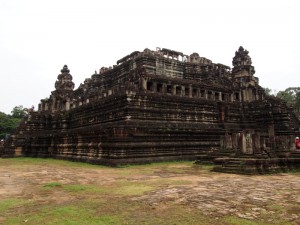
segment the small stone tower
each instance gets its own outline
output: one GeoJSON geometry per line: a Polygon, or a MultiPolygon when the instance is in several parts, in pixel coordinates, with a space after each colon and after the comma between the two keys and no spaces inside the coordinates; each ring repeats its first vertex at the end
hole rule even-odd
{"type": "Polygon", "coordinates": [[[232,75],[233,79],[241,88],[241,96],[243,101],[252,101],[262,99],[262,89],[259,85],[259,81],[257,77],[254,76],[255,72],[255,69],[253,65],[252,67],[252,62],[251,57],[247,54],[250,53],[241,46],[237,49],[239,50],[235,52],[235,56],[233,57],[232,66],[233,64],[232,75]]]}
{"type": "Polygon", "coordinates": [[[58,90],[62,90],[60,91],[66,90],[64,91],[69,91],[74,89],[74,82],[72,80],[72,75],[68,72],[70,72],[67,65],[64,65],[63,69],[61,70],[61,74],[58,75],[57,80],[55,83],[55,89],[58,90]]]}

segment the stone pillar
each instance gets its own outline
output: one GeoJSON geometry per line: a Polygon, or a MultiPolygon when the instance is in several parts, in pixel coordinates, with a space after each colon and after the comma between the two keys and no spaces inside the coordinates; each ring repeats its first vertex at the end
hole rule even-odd
{"type": "Polygon", "coordinates": [[[241,152],[244,154],[253,154],[253,150],[252,143],[251,133],[249,132],[245,132],[245,131],[241,133],[240,144],[241,152]]]}
{"type": "Polygon", "coordinates": [[[70,110],[70,102],[71,101],[67,100],[65,105],[65,109],[66,111],[70,110]]]}
{"type": "Polygon", "coordinates": [[[252,137],[254,145],[254,147],[253,152],[256,153],[260,153],[260,145],[261,147],[260,140],[261,138],[259,133],[255,133],[257,134],[253,134],[252,137]]]}
{"type": "Polygon", "coordinates": [[[292,135],[291,134],[288,138],[290,139],[288,140],[290,144],[289,148],[293,151],[296,150],[295,139],[296,138],[292,135]]]}
{"type": "Polygon", "coordinates": [[[51,108],[51,112],[55,112],[55,110],[56,100],[54,96],[53,98],[51,108]]]}
{"type": "Polygon", "coordinates": [[[157,92],[157,82],[153,81],[152,90],[150,91],[154,92],[157,92]]]}
{"type": "Polygon", "coordinates": [[[275,146],[275,134],[274,125],[270,125],[268,129],[269,138],[270,148],[272,150],[274,150],[275,146]]]}
{"type": "Polygon", "coordinates": [[[141,84],[142,82],[141,87],[142,85],[142,90],[147,90],[147,80],[144,78],[142,78],[141,84]]]}
{"type": "Polygon", "coordinates": [[[225,147],[228,151],[228,149],[232,150],[233,146],[232,139],[231,135],[228,135],[226,132],[225,137],[225,147]]]}
{"type": "Polygon", "coordinates": [[[176,85],[172,85],[172,95],[176,95],[176,85]]]}
{"type": "Polygon", "coordinates": [[[240,156],[241,155],[243,151],[242,150],[242,133],[236,133],[235,135],[234,133],[233,140],[233,146],[235,150],[237,156],[240,156]]]}
{"type": "Polygon", "coordinates": [[[57,103],[55,109],[57,111],[59,111],[61,105],[61,101],[59,100],[57,100],[57,103]]]}
{"type": "Polygon", "coordinates": [[[211,100],[216,100],[215,97],[215,92],[214,91],[210,91],[212,92],[211,96],[211,100]]]}
{"type": "Polygon", "coordinates": [[[240,145],[239,143],[241,151],[244,155],[246,152],[246,141],[245,134],[246,133],[242,132],[240,138],[240,145]]]}
{"type": "Polygon", "coordinates": [[[167,84],[163,83],[162,86],[162,93],[167,93],[167,84]]]}

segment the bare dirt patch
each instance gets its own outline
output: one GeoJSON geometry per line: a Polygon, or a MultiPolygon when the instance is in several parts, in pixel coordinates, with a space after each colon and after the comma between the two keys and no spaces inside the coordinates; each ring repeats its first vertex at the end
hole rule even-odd
{"type": "Polygon", "coordinates": [[[105,212],[111,215],[118,214],[118,210],[122,211],[121,220],[107,224],[131,224],[123,221],[129,221],[130,215],[136,215],[138,210],[144,220],[135,220],[142,224],[150,224],[145,214],[152,210],[153,217],[160,211],[161,222],[165,220],[164,213],[168,214],[172,213],[169,209],[173,207],[185,211],[193,210],[210,219],[219,220],[219,224],[234,224],[238,218],[265,224],[279,223],[284,224],[300,224],[299,212],[300,208],[300,173],[281,174],[262,176],[248,176],[210,172],[206,167],[196,166],[191,163],[177,163],[157,164],[141,166],[132,166],[124,168],[112,168],[92,166],[91,167],[73,166],[57,164],[53,161],[43,161],[46,163],[17,163],[13,160],[0,159],[0,199],[17,199],[28,200],[27,204],[20,206],[11,206],[10,210],[0,210],[0,223],[12,224],[8,218],[16,216],[15,213],[29,217],[42,208],[50,205],[57,206],[73,204],[77,201],[89,201],[97,205],[97,212],[105,212]],[[128,206],[121,207],[123,201],[138,208],[133,212],[125,212],[128,206]],[[100,204],[106,204],[105,209],[99,210],[100,204]],[[106,203],[111,201],[111,209],[106,203]]]}

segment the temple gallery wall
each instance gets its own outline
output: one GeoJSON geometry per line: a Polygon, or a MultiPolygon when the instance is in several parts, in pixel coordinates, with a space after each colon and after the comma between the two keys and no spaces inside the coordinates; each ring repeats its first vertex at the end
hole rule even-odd
{"type": "Polygon", "coordinates": [[[119,60],[111,67],[103,67],[88,78],[75,90],[68,65],[63,67],[55,82],[55,88],[48,98],[41,100],[37,111],[31,111],[28,116],[6,142],[0,153],[2,157],[21,156],[50,157],[103,164],[116,165],[131,163],[140,163],[175,160],[214,160],[220,163],[223,169],[238,160],[247,160],[259,164],[260,160],[276,160],[270,167],[296,165],[295,158],[299,158],[293,140],[299,133],[300,124],[292,109],[282,100],[265,94],[264,90],[259,84],[259,79],[254,76],[255,70],[248,51],[241,47],[235,52],[232,62],[232,67],[213,62],[197,53],[186,55],[180,52],[167,49],[136,51],[119,60]]]}

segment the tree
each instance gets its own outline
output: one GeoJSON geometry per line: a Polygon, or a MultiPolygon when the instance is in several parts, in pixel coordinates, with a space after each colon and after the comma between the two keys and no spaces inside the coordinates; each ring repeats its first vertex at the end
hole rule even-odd
{"type": "Polygon", "coordinates": [[[15,118],[10,115],[8,115],[2,112],[0,112],[0,139],[5,139],[7,135],[13,131],[18,125],[19,124],[21,119],[19,118],[15,118]]]}
{"type": "Polygon", "coordinates": [[[28,113],[26,108],[25,108],[21,105],[17,106],[15,106],[11,112],[11,115],[0,112],[0,139],[5,139],[7,136],[9,134],[18,126],[22,118],[24,118],[28,113]]]}
{"type": "Polygon", "coordinates": [[[300,90],[298,93],[297,91],[295,102],[295,107],[299,112],[300,110],[300,90]]]}
{"type": "Polygon", "coordinates": [[[17,118],[22,118],[26,116],[27,116],[27,109],[25,108],[21,105],[17,106],[15,106],[11,112],[12,117],[17,118]]]}
{"type": "Polygon", "coordinates": [[[279,91],[276,96],[282,99],[288,103],[288,104],[292,106],[298,111],[300,110],[300,87],[290,87],[283,91],[279,91]]]}
{"type": "Polygon", "coordinates": [[[269,88],[264,88],[264,90],[266,94],[267,95],[271,95],[272,90],[269,88]]]}

